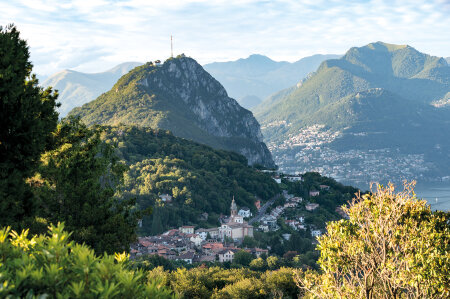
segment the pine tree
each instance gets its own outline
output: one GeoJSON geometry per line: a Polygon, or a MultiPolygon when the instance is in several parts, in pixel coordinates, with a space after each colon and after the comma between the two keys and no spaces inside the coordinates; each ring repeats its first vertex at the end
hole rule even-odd
{"type": "Polygon", "coordinates": [[[130,243],[134,241],[136,237],[137,219],[142,216],[138,213],[133,213],[132,209],[135,204],[133,200],[119,200],[114,195],[123,177],[126,167],[118,161],[114,153],[114,148],[101,141],[100,135],[102,131],[100,127],[88,128],[76,118],[68,118],[61,121],[53,135],[51,144],[52,150],[47,151],[42,157],[43,162],[39,170],[39,174],[34,178],[37,183],[36,193],[42,202],[41,217],[52,223],[64,222],[68,230],[72,231],[72,237],[76,242],[88,244],[99,254],[106,252],[110,253],[128,251],[130,243]]]}
{"type": "Polygon", "coordinates": [[[0,226],[9,225],[17,229],[27,226],[34,221],[35,205],[30,187],[25,183],[26,179],[31,176],[37,166],[41,154],[44,150],[50,133],[55,129],[59,117],[55,110],[57,95],[51,88],[44,90],[39,86],[35,75],[31,75],[32,65],[29,59],[29,51],[26,41],[22,40],[16,26],[10,25],[5,28],[0,26],[0,226]]]}

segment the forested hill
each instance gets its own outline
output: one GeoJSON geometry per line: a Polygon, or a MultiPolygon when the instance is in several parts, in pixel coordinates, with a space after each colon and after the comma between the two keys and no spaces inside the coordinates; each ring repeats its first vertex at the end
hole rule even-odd
{"type": "Polygon", "coordinates": [[[91,102],[73,110],[70,114],[80,116],[85,123],[89,125],[97,124],[116,125],[121,123],[170,130],[174,135],[196,141],[216,148],[234,151],[243,155],[247,158],[250,164],[261,164],[268,167],[275,167],[271,155],[263,141],[259,124],[253,116],[251,112],[243,108],[233,99],[228,97],[227,93],[221,84],[205,71],[195,60],[182,56],[171,58],[161,65],[156,65],[150,62],[134,69],[120,79],[111,90],[91,102]]]}
{"type": "Polygon", "coordinates": [[[184,139],[176,137],[169,132],[164,130],[121,125],[116,127],[106,127],[102,137],[106,143],[117,145],[117,154],[130,168],[125,177],[122,196],[128,198],[136,196],[139,208],[144,209],[150,206],[154,207],[153,214],[143,220],[143,233],[159,233],[166,229],[191,224],[199,224],[203,226],[215,226],[220,213],[228,214],[233,195],[239,207],[246,206],[254,210],[255,195],[265,200],[270,198],[279,193],[279,187],[269,175],[262,173],[247,165],[247,158],[232,152],[219,150],[184,139]],[[162,202],[158,196],[162,194],[168,194],[173,196],[173,202],[169,204],[162,202]],[[201,222],[200,215],[205,212],[209,213],[208,220],[201,222]]]}

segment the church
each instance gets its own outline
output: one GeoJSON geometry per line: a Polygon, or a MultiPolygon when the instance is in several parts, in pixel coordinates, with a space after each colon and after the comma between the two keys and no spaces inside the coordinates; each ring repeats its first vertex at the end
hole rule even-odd
{"type": "Polygon", "coordinates": [[[242,241],[245,236],[253,237],[253,226],[247,223],[242,216],[238,215],[238,212],[234,197],[233,197],[230,209],[230,216],[225,223],[223,223],[219,229],[219,238],[223,239],[227,237],[237,241],[242,241]]]}

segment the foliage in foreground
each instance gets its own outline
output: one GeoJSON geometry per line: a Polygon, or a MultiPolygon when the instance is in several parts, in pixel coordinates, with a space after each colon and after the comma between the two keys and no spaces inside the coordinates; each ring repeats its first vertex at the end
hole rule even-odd
{"type": "Polygon", "coordinates": [[[162,267],[158,267],[148,272],[149,281],[155,278],[160,278],[166,286],[172,288],[176,295],[182,298],[298,298],[300,291],[293,280],[293,268],[281,268],[275,271],[258,272],[243,268],[239,269],[230,269],[226,270],[219,267],[199,267],[188,270],[184,268],[177,269],[175,272],[164,271],[162,267]]]}
{"type": "Polygon", "coordinates": [[[319,248],[321,252],[319,263],[323,274],[297,271],[296,276],[297,284],[315,298],[448,298],[450,294],[450,212],[432,212],[426,202],[417,200],[412,189],[413,185],[408,183],[403,192],[396,193],[392,184],[387,187],[378,186],[377,192],[360,196],[353,200],[349,208],[344,208],[349,215],[349,219],[330,223],[327,227],[327,234],[319,238],[319,248]]]}
{"type": "Polygon", "coordinates": [[[63,230],[64,226],[60,224],[56,226],[50,226],[47,236],[41,235],[28,238],[28,231],[24,231],[20,234],[7,228],[0,229],[0,297],[27,298],[31,297],[70,298],[172,298],[171,291],[164,287],[158,278],[149,281],[142,271],[128,269],[127,264],[128,259],[126,254],[105,255],[101,257],[96,256],[93,250],[84,245],[80,245],[68,240],[70,235],[63,230]]]}

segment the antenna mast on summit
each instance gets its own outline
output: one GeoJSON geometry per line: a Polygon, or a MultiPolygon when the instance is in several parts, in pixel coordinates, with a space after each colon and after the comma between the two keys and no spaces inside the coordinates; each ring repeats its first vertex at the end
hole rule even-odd
{"type": "Polygon", "coordinates": [[[171,37],[171,58],[173,58],[173,45],[172,34],[171,37]]]}

